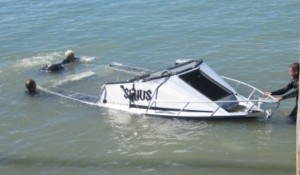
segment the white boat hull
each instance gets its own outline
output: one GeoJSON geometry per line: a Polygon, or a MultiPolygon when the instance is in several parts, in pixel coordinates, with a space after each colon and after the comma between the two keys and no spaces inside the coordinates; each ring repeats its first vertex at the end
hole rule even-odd
{"type": "MultiPolygon", "coordinates": [[[[269,118],[278,105],[273,96],[263,97],[263,92],[256,88],[243,82],[229,78],[220,76],[206,65],[202,60],[193,60],[186,63],[182,63],[158,72],[152,72],[145,69],[140,69],[145,73],[127,81],[106,83],[102,86],[98,97],[61,89],[55,86],[48,87],[37,87],[42,91],[88,104],[140,115],[155,116],[173,118],[195,119],[254,118],[269,118]]],[[[138,72],[139,68],[128,67],[133,70],[138,72]]],[[[120,69],[127,66],[116,64],[120,69]]],[[[71,77],[71,80],[77,80],[79,77],[71,77]]],[[[83,76],[89,76],[94,74],[89,73],[83,76]]]]}
{"type": "Polygon", "coordinates": [[[172,69],[147,76],[141,76],[134,79],[123,82],[119,82],[107,83],[102,86],[97,105],[108,108],[124,111],[135,114],[176,118],[187,118],[192,119],[203,118],[254,118],[261,117],[266,118],[270,116],[271,109],[263,109],[259,107],[259,103],[276,103],[272,97],[265,99],[261,99],[263,93],[254,87],[242,82],[224,77],[221,77],[207,66],[203,61],[198,66],[190,68],[190,70],[184,71],[177,73],[172,69]],[[251,93],[247,96],[243,96],[232,87],[227,81],[232,81],[237,83],[236,87],[241,85],[250,89],[251,93]],[[205,82],[204,86],[209,86],[212,90],[201,87],[196,83],[190,82],[190,76],[200,76],[197,71],[202,71],[200,80],[205,82]],[[211,77],[203,77],[208,74],[211,77]]]}

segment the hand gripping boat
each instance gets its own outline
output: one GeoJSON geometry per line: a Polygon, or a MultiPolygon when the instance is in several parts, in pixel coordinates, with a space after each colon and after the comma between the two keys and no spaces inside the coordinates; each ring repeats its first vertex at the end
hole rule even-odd
{"type": "Polygon", "coordinates": [[[106,83],[101,88],[100,95],[95,102],[99,106],[118,110],[136,114],[154,116],[177,118],[200,119],[241,118],[258,118],[256,117],[269,118],[277,105],[273,96],[263,98],[263,92],[256,88],[240,81],[220,76],[201,60],[191,60],[157,72],[145,73],[127,81],[106,83]]]}
{"type": "Polygon", "coordinates": [[[140,75],[126,81],[105,83],[101,88],[99,97],[74,92],[59,88],[56,86],[66,82],[76,80],[93,75],[95,74],[89,71],[66,79],[49,87],[38,86],[39,90],[62,97],[74,100],[88,104],[123,111],[130,113],[151,116],[155,116],[173,118],[200,119],[248,118],[269,118],[278,106],[274,97],[263,97],[263,92],[256,88],[243,82],[225,77],[220,76],[201,60],[190,60],[165,69],[160,71],[154,72],[141,68],[130,67],[120,64],[116,64],[110,67],[123,69],[123,71],[141,73],[140,75]]]}

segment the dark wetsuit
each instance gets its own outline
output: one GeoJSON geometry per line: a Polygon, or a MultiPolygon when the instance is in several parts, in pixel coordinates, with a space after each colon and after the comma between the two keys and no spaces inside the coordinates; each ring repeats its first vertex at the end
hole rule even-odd
{"type": "Polygon", "coordinates": [[[73,60],[64,59],[61,63],[62,64],[67,64],[73,62],[77,60],[78,60],[80,59],[75,57],[73,60]]]}
{"type": "Polygon", "coordinates": [[[57,63],[57,64],[46,65],[40,69],[43,71],[50,72],[56,72],[60,71],[64,69],[61,63],[57,63]]]}
{"type": "Polygon", "coordinates": [[[271,92],[273,96],[274,95],[283,95],[282,98],[282,99],[286,99],[296,97],[296,104],[295,106],[289,115],[292,119],[296,120],[297,114],[297,109],[298,105],[297,107],[298,101],[298,79],[292,79],[287,85],[287,86],[281,89],[271,92]],[[293,91],[284,95],[283,94],[287,92],[292,89],[293,89],[293,91]]]}
{"type": "Polygon", "coordinates": [[[45,65],[45,66],[40,69],[47,72],[58,72],[64,69],[63,65],[66,64],[68,64],[77,60],[79,60],[79,58],[74,58],[73,60],[69,60],[65,59],[60,63],[48,65],[45,65]]]}

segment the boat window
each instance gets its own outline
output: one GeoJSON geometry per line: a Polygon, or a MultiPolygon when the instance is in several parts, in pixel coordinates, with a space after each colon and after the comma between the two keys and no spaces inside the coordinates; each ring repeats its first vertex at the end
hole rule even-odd
{"type": "Polygon", "coordinates": [[[216,101],[228,96],[232,94],[232,92],[228,90],[216,82],[208,76],[202,72],[197,69],[195,70],[178,76],[188,84],[204,95],[206,96],[213,101],[216,101]]]}

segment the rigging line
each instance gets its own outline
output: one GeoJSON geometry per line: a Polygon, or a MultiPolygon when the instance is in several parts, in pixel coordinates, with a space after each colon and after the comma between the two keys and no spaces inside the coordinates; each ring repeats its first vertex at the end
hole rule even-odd
{"type": "Polygon", "coordinates": [[[169,80],[171,74],[170,74],[166,77],[165,77],[164,81],[163,81],[157,86],[155,91],[151,99],[148,104],[148,107],[146,111],[147,112],[151,105],[154,98],[153,98],[155,94],[155,101],[156,101],[158,93],[158,89],[169,80]]]}

